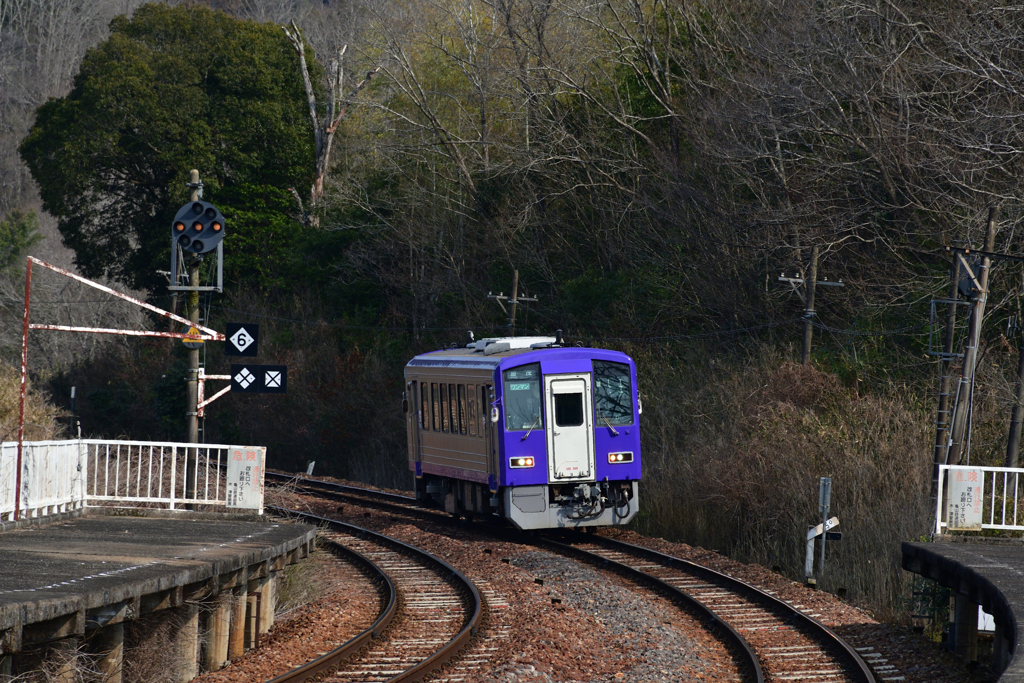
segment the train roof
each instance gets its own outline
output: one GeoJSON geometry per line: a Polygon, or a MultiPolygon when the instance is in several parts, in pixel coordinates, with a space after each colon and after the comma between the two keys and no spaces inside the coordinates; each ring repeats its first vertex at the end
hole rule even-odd
{"type": "Polygon", "coordinates": [[[489,338],[476,341],[463,347],[440,350],[417,355],[408,363],[407,367],[441,366],[458,367],[496,368],[509,359],[521,355],[542,352],[545,357],[552,355],[579,357],[588,357],[607,354],[631,359],[621,352],[602,349],[575,347],[564,347],[553,337],[510,337],[508,338],[489,338]]]}

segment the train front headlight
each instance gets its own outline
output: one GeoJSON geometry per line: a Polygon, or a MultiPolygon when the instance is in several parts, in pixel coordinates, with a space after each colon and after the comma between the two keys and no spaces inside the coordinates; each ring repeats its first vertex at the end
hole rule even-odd
{"type": "Polygon", "coordinates": [[[608,462],[613,464],[628,463],[633,463],[633,452],[616,452],[608,454],[608,462]]]}
{"type": "Polygon", "coordinates": [[[528,456],[523,457],[514,457],[509,459],[509,468],[515,469],[532,468],[535,463],[535,458],[528,456]]]}

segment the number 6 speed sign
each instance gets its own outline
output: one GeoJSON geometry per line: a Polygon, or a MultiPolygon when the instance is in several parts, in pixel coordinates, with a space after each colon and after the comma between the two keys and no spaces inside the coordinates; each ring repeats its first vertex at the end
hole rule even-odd
{"type": "Polygon", "coordinates": [[[225,334],[226,341],[225,346],[225,355],[232,356],[253,357],[257,355],[258,347],[259,325],[248,323],[243,324],[237,323],[227,323],[225,334]]]}

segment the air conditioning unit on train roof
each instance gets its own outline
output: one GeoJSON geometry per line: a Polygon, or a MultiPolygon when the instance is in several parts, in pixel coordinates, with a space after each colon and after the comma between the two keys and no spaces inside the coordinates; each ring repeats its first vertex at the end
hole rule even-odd
{"type": "Polygon", "coordinates": [[[539,348],[545,348],[556,343],[556,337],[508,337],[506,338],[486,338],[467,344],[467,347],[477,352],[481,352],[485,355],[491,355],[514,349],[539,348]]]}

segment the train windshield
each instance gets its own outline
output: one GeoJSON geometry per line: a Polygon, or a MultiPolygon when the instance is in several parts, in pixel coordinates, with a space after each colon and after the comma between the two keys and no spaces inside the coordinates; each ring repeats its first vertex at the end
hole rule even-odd
{"type": "Polygon", "coordinates": [[[593,360],[593,366],[595,387],[594,392],[595,409],[598,425],[621,426],[633,424],[632,390],[629,365],[621,363],[593,360]]]}
{"type": "Polygon", "coordinates": [[[542,428],[541,393],[541,376],[539,364],[535,363],[507,370],[503,373],[504,381],[503,401],[505,410],[506,428],[509,432],[542,428]]]}

